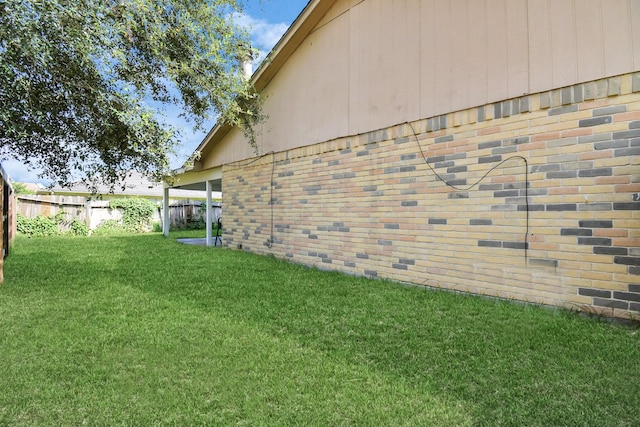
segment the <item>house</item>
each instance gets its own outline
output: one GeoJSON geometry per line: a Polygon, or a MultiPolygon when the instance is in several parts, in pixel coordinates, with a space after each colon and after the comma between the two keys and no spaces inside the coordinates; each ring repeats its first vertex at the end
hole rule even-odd
{"type": "MultiPolygon", "coordinates": [[[[63,196],[79,196],[94,200],[107,200],[116,198],[131,197],[140,197],[148,199],[155,202],[162,200],[163,194],[163,184],[160,182],[153,182],[147,177],[138,172],[132,171],[123,182],[112,187],[110,184],[102,183],[98,183],[95,189],[91,188],[86,184],[82,182],[73,183],[66,187],[58,186],[54,186],[50,188],[41,188],[36,191],[37,194],[63,196]]],[[[205,196],[203,192],[190,190],[176,190],[172,194],[175,199],[204,199],[205,196]]],[[[212,195],[215,199],[221,199],[221,193],[212,195]]]]}
{"type": "MultiPolygon", "coordinates": [[[[21,185],[25,194],[35,194],[41,191],[46,191],[46,187],[41,183],[23,182],[19,184],[21,185]]],[[[15,193],[20,193],[20,189],[18,188],[14,188],[15,193]]],[[[18,187],[16,186],[14,185],[14,187],[18,187]]]]}
{"type": "Polygon", "coordinates": [[[9,176],[0,164],[0,210],[2,214],[0,225],[0,283],[2,283],[4,276],[3,272],[4,264],[4,260],[9,254],[11,244],[15,236],[16,228],[15,208],[16,204],[15,197],[9,176]]]}
{"type": "MultiPolygon", "coordinates": [[[[104,183],[98,183],[96,188],[92,188],[82,182],[73,183],[67,187],[55,186],[48,188],[40,188],[33,194],[19,195],[18,200],[19,213],[27,217],[35,217],[39,215],[48,217],[64,211],[66,220],[78,219],[86,222],[87,227],[91,230],[95,229],[102,223],[110,219],[121,219],[121,212],[110,209],[109,200],[131,197],[145,198],[157,204],[159,208],[162,206],[163,186],[161,182],[150,181],[147,177],[137,172],[131,172],[123,182],[114,186],[104,183]]],[[[197,220],[201,218],[201,207],[205,198],[204,192],[189,190],[177,190],[172,193],[173,197],[168,210],[171,220],[171,226],[185,226],[192,220],[197,220]]],[[[152,222],[161,222],[162,212],[157,212],[152,222]]],[[[221,194],[212,194],[217,203],[221,199],[221,194]]],[[[214,204],[219,207],[219,203],[214,204]]]]}
{"type": "Polygon", "coordinates": [[[165,198],[175,188],[221,189],[224,206],[224,245],[328,269],[427,286],[594,312],[619,317],[638,317],[640,308],[640,3],[634,0],[544,1],[532,0],[450,1],[440,0],[311,0],[252,77],[255,87],[266,95],[263,108],[268,118],[259,126],[259,154],[255,155],[239,129],[220,124],[213,128],[197,149],[201,158],[191,169],[181,171],[174,183],[165,185],[165,198]]]}

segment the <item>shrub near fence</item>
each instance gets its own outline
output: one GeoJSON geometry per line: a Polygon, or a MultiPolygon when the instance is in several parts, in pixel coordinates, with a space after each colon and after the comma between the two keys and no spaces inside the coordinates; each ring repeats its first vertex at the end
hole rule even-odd
{"type": "Polygon", "coordinates": [[[89,235],[87,226],[83,221],[76,219],[69,221],[65,220],[65,211],[59,211],[54,217],[47,217],[40,215],[33,218],[29,218],[25,217],[19,213],[17,215],[17,231],[28,236],[33,237],[51,236],[56,235],[65,234],[81,236],[85,236],[89,235]]]}
{"type": "Polygon", "coordinates": [[[51,218],[57,218],[62,231],[67,231],[73,220],[87,223],[87,217],[86,198],[81,196],[56,196],[30,195],[22,194],[18,196],[18,214],[27,219],[34,219],[38,217],[51,218]]]}
{"type": "MultiPolygon", "coordinates": [[[[67,232],[74,222],[83,222],[89,230],[94,230],[107,221],[120,222],[123,218],[123,212],[121,208],[112,206],[109,200],[89,200],[82,196],[18,195],[18,211],[24,218],[34,218],[41,216],[48,218],[62,215],[61,230],[67,232]]],[[[175,201],[170,204],[170,227],[178,229],[189,228],[205,228],[205,216],[204,202],[196,200],[187,200],[185,201],[175,201]]],[[[152,215],[151,222],[161,224],[162,220],[162,208],[160,202],[153,201],[157,205],[152,215]]],[[[213,207],[213,214],[216,219],[221,215],[221,206],[218,202],[213,207]]],[[[121,198],[117,200],[125,200],[121,198]]]]}

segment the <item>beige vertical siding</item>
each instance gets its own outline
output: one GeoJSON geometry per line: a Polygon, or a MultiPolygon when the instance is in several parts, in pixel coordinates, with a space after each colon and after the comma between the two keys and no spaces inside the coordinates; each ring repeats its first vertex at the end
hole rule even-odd
{"type": "Polygon", "coordinates": [[[593,58],[603,58],[604,52],[604,42],[600,18],[601,4],[601,0],[583,0],[584,7],[576,9],[576,19],[577,43],[576,48],[578,60],[577,64],[578,70],[578,80],[584,81],[585,80],[596,79],[600,76],[604,75],[604,67],[603,62],[593,58]]]}
{"type": "Polygon", "coordinates": [[[467,66],[473,65],[474,72],[469,74],[468,95],[468,104],[473,105],[479,105],[484,102],[487,85],[489,69],[486,40],[490,31],[487,25],[487,16],[485,12],[485,1],[469,1],[468,17],[468,29],[467,42],[469,47],[465,53],[467,60],[467,66]]]}
{"type": "MultiPolygon", "coordinates": [[[[577,55],[576,51],[577,41],[577,36],[575,26],[575,17],[572,16],[574,0],[555,0],[549,2],[549,19],[551,24],[550,28],[551,50],[548,60],[541,62],[540,67],[552,68],[552,86],[557,87],[566,86],[571,84],[577,82],[577,55]]],[[[598,57],[591,60],[598,61],[598,57]]]]}
{"type": "MultiPolygon", "coordinates": [[[[481,41],[487,54],[488,62],[488,72],[487,81],[484,86],[485,90],[482,95],[482,99],[492,98],[493,99],[504,99],[508,98],[508,81],[509,77],[507,64],[508,60],[507,40],[509,36],[506,22],[505,5],[503,1],[499,0],[487,0],[486,7],[484,12],[487,16],[487,25],[488,29],[487,38],[481,41]]],[[[473,73],[471,69],[466,72],[473,73]]],[[[459,47],[455,45],[454,49],[459,47]]]]}
{"type": "MultiPolygon", "coordinates": [[[[349,135],[356,135],[398,123],[436,116],[476,106],[640,70],[640,1],[633,0],[338,0],[272,79],[264,91],[269,96],[264,107],[269,118],[263,127],[259,143],[262,152],[283,150],[349,135]]],[[[215,166],[246,157],[247,151],[241,134],[235,131],[202,163],[215,166]]]]}
{"type": "Polygon", "coordinates": [[[552,69],[549,65],[549,60],[552,50],[552,43],[550,13],[550,8],[547,1],[540,1],[536,3],[528,2],[528,25],[529,43],[528,47],[529,57],[529,81],[530,91],[535,93],[553,87],[553,78],[552,69]]]}
{"type": "MultiPolygon", "coordinates": [[[[633,60],[633,49],[630,12],[631,10],[631,2],[638,2],[634,0],[630,2],[626,0],[605,0],[602,5],[602,21],[604,44],[604,61],[605,73],[608,75],[615,75],[623,73],[634,67],[633,60]]],[[[640,46],[636,46],[635,49],[640,49],[640,46]]],[[[635,64],[637,68],[640,64],[635,64]]]]}
{"type": "Polygon", "coordinates": [[[527,25],[521,24],[527,20],[527,0],[512,0],[506,2],[506,21],[508,34],[506,35],[507,45],[507,59],[508,81],[507,93],[509,97],[520,96],[529,92],[529,87],[528,32],[527,25]]]}
{"type": "Polygon", "coordinates": [[[629,10],[631,26],[632,38],[631,43],[633,55],[633,60],[634,68],[636,69],[640,68],[640,1],[631,1],[630,3],[629,10]]]}

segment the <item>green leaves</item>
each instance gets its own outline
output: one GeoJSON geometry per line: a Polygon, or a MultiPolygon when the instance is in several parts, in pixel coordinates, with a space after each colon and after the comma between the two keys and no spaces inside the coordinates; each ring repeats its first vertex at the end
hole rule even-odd
{"type": "Polygon", "coordinates": [[[123,227],[126,232],[141,232],[146,231],[150,226],[150,222],[157,206],[149,200],[140,198],[124,198],[111,200],[109,204],[112,209],[122,209],[122,223],[123,227]]]}
{"type": "Polygon", "coordinates": [[[248,35],[232,24],[231,15],[241,7],[235,0],[210,0],[204,3],[185,0],[134,0],[125,2],[98,0],[61,0],[8,2],[0,0],[0,104],[0,159],[12,156],[28,164],[35,160],[46,176],[64,184],[79,178],[93,180],[98,177],[113,184],[127,171],[133,169],[156,178],[168,172],[168,157],[177,142],[175,129],[163,121],[148,102],[180,106],[189,120],[198,127],[214,116],[245,129],[250,143],[256,148],[253,127],[261,116],[259,98],[241,75],[237,62],[248,45],[248,35]]]}
{"type": "Polygon", "coordinates": [[[49,218],[42,216],[38,216],[34,218],[27,218],[18,213],[17,216],[17,231],[30,237],[36,237],[51,236],[59,234],[58,223],[55,219],[49,218]]]}
{"type": "Polygon", "coordinates": [[[89,232],[87,225],[82,221],[78,219],[67,220],[65,211],[59,211],[52,217],[46,217],[41,215],[31,218],[26,217],[18,213],[17,216],[17,232],[31,237],[45,237],[65,234],[77,236],[87,236],[89,232]]]}

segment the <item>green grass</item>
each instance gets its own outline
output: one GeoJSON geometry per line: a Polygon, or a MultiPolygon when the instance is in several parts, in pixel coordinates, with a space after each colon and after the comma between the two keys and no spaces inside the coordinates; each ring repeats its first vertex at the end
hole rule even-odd
{"type": "Polygon", "coordinates": [[[544,308],[409,287],[306,268],[274,259],[226,249],[188,246],[158,235],[18,239],[5,266],[5,282],[0,291],[0,425],[185,425],[306,426],[351,425],[378,426],[454,425],[625,426],[638,425],[640,402],[640,336],[639,329],[544,308]]]}
{"type": "Polygon", "coordinates": [[[180,238],[206,238],[206,230],[200,229],[184,229],[182,230],[174,230],[170,231],[170,237],[175,239],[180,238]]]}

